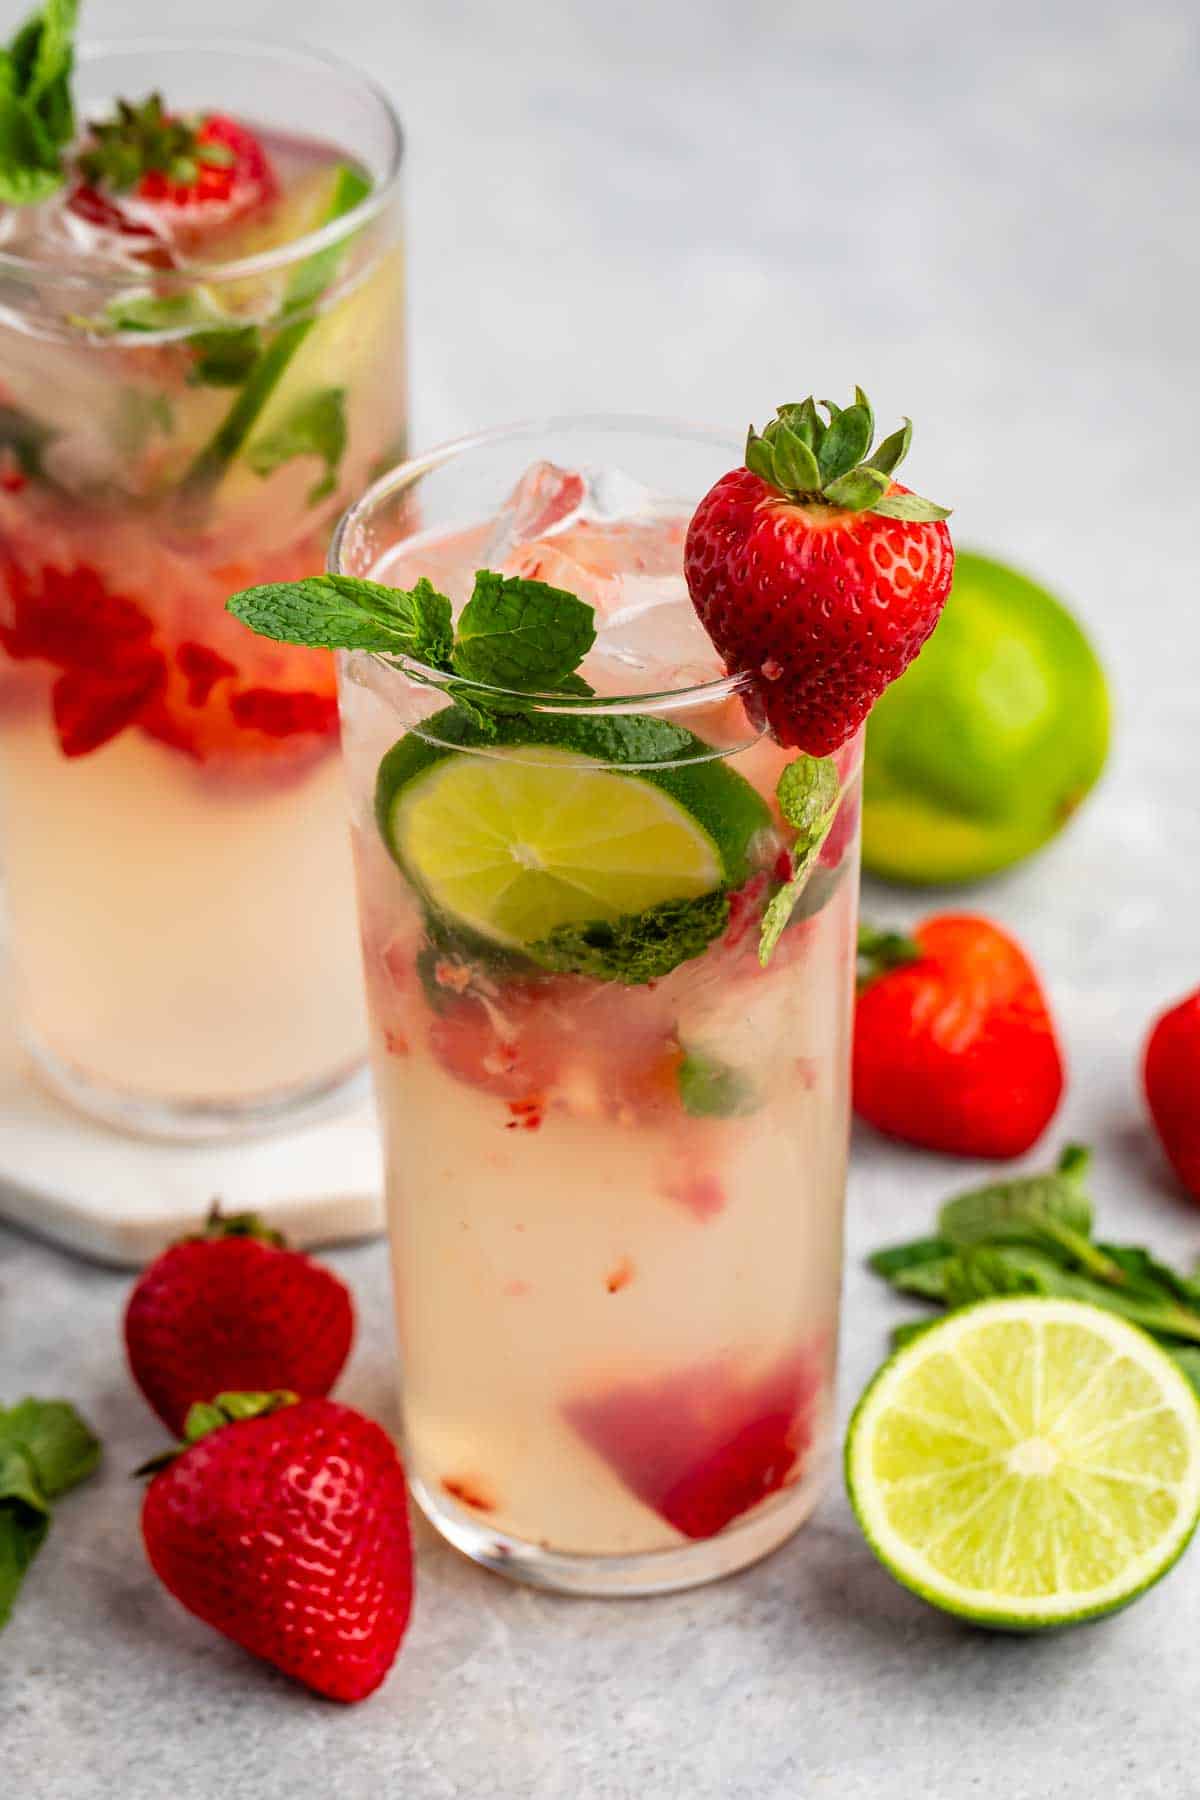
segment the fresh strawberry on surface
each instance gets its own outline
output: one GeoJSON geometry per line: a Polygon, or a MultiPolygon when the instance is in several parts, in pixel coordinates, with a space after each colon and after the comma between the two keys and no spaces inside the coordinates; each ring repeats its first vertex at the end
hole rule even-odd
{"type": "Polygon", "coordinates": [[[686,535],[685,574],[696,613],[729,670],[748,675],[750,710],[762,717],[779,744],[820,756],[830,754],[854,734],[883,690],[903,672],[932,632],[949,592],[954,557],[944,509],[913,494],[891,478],[910,446],[909,421],[870,453],[875,421],[867,398],[858,388],[855,403],[843,409],[824,401],[828,424],[811,399],[782,408],[760,436],[750,429],[745,466],[724,475],[699,504],[686,535]]]}
{"type": "Polygon", "coordinates": [[[382,1428],[354,1410],[325,1399],[298,1400],[288,1393],[221,1394],[212,1403],[191,1408],[182,1449],[146,1466],[154,1473],[143,1503],[142,1528],[147,1557],[160,1580],[189,1611],[258,1657],[329,1698],[348,1703],[363,1699],[381,1684],[396,1657],[411,1611],[413,1575],[405,1476],[394,1446],[382,1428]]]}
{"type": "Polygon", "coordinates": [[[1147,1040],[1143,1063],[1143,1081],[1147,1103],[1161,1143],[1179,1179],[1192,1197],[1200,1201],[1200,988],[1158,1017],[1147,1040]]]}
{"type": "Polygon", "coordinates": [[[719,1360],[688,1368],[655,1383],[632,1382],[572,1402],[564,1409],[568,1422],[637,1497],[688,1539],[708,1538],[803,1473],[801,1460],[811,1441],[814,1406],[824,1373],[822,1357],[808,1350],[782,1359],[762,1375],[748,1379],[719,1360]]]}
{"type": "Polygon", "coordinates": [[[860,987],[856,1014],[853,1071],[854,1106],[859,1115],[885,1134],[922,1146],[962,1156],[1005,1158],[1020,1155],[1036,1142],[1056,1112],[1066,1082],[1063,1062],[1049,1008],[1036,973],[1018,944],[995,924],[979,916],[950,914],[927,919],[909,938],[862,928],[859,941],[860,987]]]}
{"type": "Polygon", "coordinates": [[[125,1340],[131,1372],[150,1405],[171,1431],[180,1431],[190,1406],[221,1391],[286,1387],[304,1396],[324,1396],[332,1388],[349,1354],[354,1330],[353,1306],[348,1289],[328,1268],[285,1246],[283,1238],[251,1214],[223,1217],[215,1207],[202,1233],[175,1243],[150,1264],[136,1283],[125,1312],[125,1340]]]}
{"type": "Polygon", "coordinates": [[[277,178],[265,150],[255,135],[232,118],[215,113],[193,118],[168,114],[158,93],[137,105],[118,100],[114,117],[90,124],[87,143],[77,159],[78,180],[68,202],[71,209],[95,225],[155,241],[160,225],[173,234],[207,233],[271,202],[278,192],[277,178]]]}

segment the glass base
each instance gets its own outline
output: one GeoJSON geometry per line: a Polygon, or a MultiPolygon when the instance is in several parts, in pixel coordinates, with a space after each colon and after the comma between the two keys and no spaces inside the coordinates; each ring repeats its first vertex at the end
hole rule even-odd
{"type": "Polygon", "coordinates": [[[194,1144],[217,1143],[289,1132],[347,1111],[364,1100],[370,1084],[366,1064],[361,1059],[313,1082],[247,1098],[243,1101],[197,1099],[190,1101],[163,1100],[104,1085],[57,1057],[38,1042],[25,1041],[36,1074],[55,1095],[86,1116],[135,1137],[194,1144]]]}
{"type": "Polygon", "coordinates": [[[739,1525],[735,1523],[714,1537],[661,1550],[625,1555],[591,1555],[555,1551],[488,1526],[479,1516],[410,1475],[410,1490],[429,1521],[450,1544],[481,1565],[517,1581],[546,1590],[585,1597],[638,1597],[689,1589],[732,1575],[765,1557],[784,1544],[809,1518],[824,1490],[826,1470],[818,1469],[739,1525]]]}

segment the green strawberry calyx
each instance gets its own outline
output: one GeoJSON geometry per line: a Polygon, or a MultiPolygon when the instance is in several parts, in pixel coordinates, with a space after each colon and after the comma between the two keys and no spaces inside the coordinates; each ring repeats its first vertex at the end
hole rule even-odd
{"type": "Polygon", "coordinates": [[[114,118],[88,124],[89,141],[77,159],[80,172],[92,185],[117,193],[129,192],[147,174],[158,173],[186,188],[197,181],[201,166],[230,167],[234,160],[233,152],[223,143],[202,141],[196,121],[167,113],[161,94],[156,92],[138,104],[118,99],[114,118]]]}
{"type": "Polygon", "coordinates": [[[909,522],[934,522],[950,517],[949,510],[914,493],[890,492],[894,473],[910,450],[912,423],[905,417],[900,428],[873,448],[874,414],[863,388],[856,386],[854,402],[843,409],[828,399],[817,403],[811,396],[800,403],[782,405],[760,435],[751,425],[745,451],[746,466],[790,501],[852,512],[869,512],[909,522]]]}
{"type": "Polygon", "coordinates": [[[259,1214],[253,1212],[223,1213],[219,1201],[214,1201],[202,1228],[177,1241],[185,1243],[216,1242],[234,1238],[249,1238],[271,1248],[284,1249],[288,1247],[284,1234],[269,1226],[259,1214]]]}
{"type": "Polygon", "coordinates": [[[193,1403],[185,1416],[183,1441],[143,1463],[134,1472],[137,1477],[155,1475],[168,1467],[202,1439],[228,1426],[274,1413],[298,1402],[299,1395],[292,1390],[221,1392],[210,1401],[193,1403]]]}
{"type": "Polygon", "coordinates": [[[886,973],[922,960],[924,953],[915,939],[903,933],[876,928],[864,922],[859,924],[857,946],[857,985],[859,993],[886,973]]]}

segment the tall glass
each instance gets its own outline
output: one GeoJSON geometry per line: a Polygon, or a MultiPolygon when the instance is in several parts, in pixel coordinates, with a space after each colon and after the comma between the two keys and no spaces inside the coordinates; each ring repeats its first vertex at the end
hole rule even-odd
{"type": "MultiPolygon", "coordinates": [[[[410,587],[422,573],[460,602],[480,566],[555,582],[594,603],[602,636],[582,669],[598,695],[519,698],[490,742],[455,702],[454,684],[426,667],[356,652],[343,657],[341,689],[378,1103],[384,1130],[408,1468],[418,1502],[448,1540],[490,1567],[543,1586],[581,1593],[637,1593],[688,1586],[731,1572],[775,1548],[809,1515],[828,1459],[839,1295],[857,884],[858,743],[840,757],[844,800],[815,871],[768,966],[758,956],[762,907],[787,871],[789,835],[773,796],[789,756],[749,722],[737,680],[722,677],[685,596],[681,557],[684,524],[697,499],[738,454],[721,435],[652,421],[546,421],[456,443],[390,473],[347,515],[331,552],[331,569],[410,587]],[[616,867],[632,891],[687,895],[698,938],[674,969],[648,981],[606,970],[616,867]],[[525,871],[542,869],[552,839],[578,899],[570,939],[594,946],[598,961],[581,968],[512,946],[525,871]],[[725,847],[727,883],[696,877],[690,824],[700,817],[725,847]],[[493,880],[492,830],[511,851],[513,888],[493,880]],[[509,931],[507,948],[480,926],[481,910],[509,931]],[[602,895],[610,925],[587,922],[602,895]]],[[[478,688],[464,697],[487,713],[514,703],[478,688]]]]}
{"type": "Polygon", "coordinates": [[[250,218],[224,261],[99,256],[88,217],[47,214],[52,246],[26,244],[30,221],[12,212],[0,221],[0,771],[4,785],[4,861],[21,1023],[34,1062],[51,1085],[86,1111],[132,1130],[177,1137],[214,1137],[286,1123],[308,1107],[330,1104],[361,1069],[367,1039],[353,939],[353,882],[344,821],[333,660],[327,653],[263,642],[223,612],[233,590],[322,570],[331,525],[348,499],[402,451],[405,416],[403,292],[398,197],[401,133],[388,101],[363,77],[329,59],[268,45],[167,40],[104,45],[82,55],[76,85],[80,119],[111,115],[114,100],[162,92],[170,110],[228,114],[254,128],[280,170],[281,192],[264,217],[250,218]]]}

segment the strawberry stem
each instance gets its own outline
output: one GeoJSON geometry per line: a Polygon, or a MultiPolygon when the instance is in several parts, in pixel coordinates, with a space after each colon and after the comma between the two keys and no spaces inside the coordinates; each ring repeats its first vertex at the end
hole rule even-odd
{"type": "Polygon", "coordinates": [[[857,985],[859,993],[877,979],[891,971],[920,960],[923,954],[918,942],[903,933],[880,930],[867,924],[859,924],[857,945],[857,985]]]}

